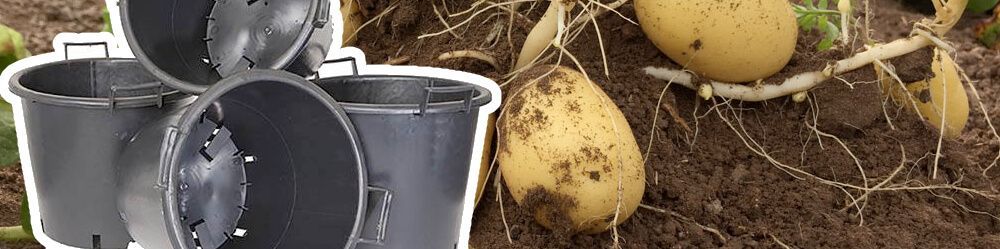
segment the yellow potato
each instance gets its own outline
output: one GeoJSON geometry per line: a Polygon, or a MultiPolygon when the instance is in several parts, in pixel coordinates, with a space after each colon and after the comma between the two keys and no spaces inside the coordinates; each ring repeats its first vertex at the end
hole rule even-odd
{"type": "Polygon", "coordinates": [[[348,46],[353,45],[357,38],[356,36],[352,37],[352,36],[362,24],[363,20],[358,2],[360,0],[340,0],[341,6],[341,12],[344,25],[343,35],[342,33],[343,41],[343,46],[348,46]]]}
{"type": "Polygon", "coordinates": [[[493,160],[492,143],[496,130],[495,125],[496,119],[496,115],[490,115],[487,127],[487,133],[485,139],[484,147],[479,175],[479,180],[475,202],[477,206],[484,191],[486,183],[487,183],[491,165],[493,160]]]}
{"type": "MultiPolygon", "coordinates": [[[[513,89],[505,111],[498,124],[500,131],[497,154],[504,181],[517,203],[523,207],[534,209],[536,220],[546,228],[590,234],[602,232],[609,228],[619,202],[619,181],[622,187],[620,212],[617,223],[624,222],[636,209],[644,193],[644,166],[638,145],[623,114],[606,94],[577,71],[558,66],[553,73],[533,84],[525,83],[513,89]]],[[[551,70],[553,66],[538,66],[526,72],[524,78],[535,78],[551,70]]]]}
{"type": "Polygon", "coordinates": [[[640,25],[649,39],[663,52],[674,61],[708,78],[723,82],[737,83],[754,81],[768,77],[780,71],[789,61],[795,49],[798,33],[797,20],[788,0],[634,0],[634,6],[640,25]]]}
{"type": "Polygon", "coordinates": [[[964,88],[963,82],[957,70],[958,65],[945,53],[935,48],[931,68],[935,76],[921,81],[907,83],[905,92],[901,85],[890,76],[882,72],[881,68],[876,65],[875,69],[880,77],[883,93],[889,93],[895,103],[912,110],[915,102],[917,112],[921,114],[927,122],[937,129],[942,129],[942,116],[944,116],[944,137],[949,138],[956,138],[960,136],[968,121],[970,110],[968,96],[964,88]]]}

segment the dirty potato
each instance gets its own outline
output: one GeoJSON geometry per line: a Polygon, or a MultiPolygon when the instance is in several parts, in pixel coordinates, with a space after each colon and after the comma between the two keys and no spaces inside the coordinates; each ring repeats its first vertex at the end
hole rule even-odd
{"type": "Polygon", "coordinates": [[[506,112],[498,124],[500,131],[498,158],[503,179],[519,205],[534,210],[536,220],[546,228],[590,234],[608,230],[618,209],[618,224],[625,221],[636,209],[644,193],[644,169],[639,147],[623,114],[597,85],[592,83],[581,73],[565,67],[556,67],[554,71],[537,81],[530,81],[552,70],[554,66],[537,66],[521,77],[527,80],[513,87],[506,112]]]}
{"type": "Polygon", "coordinates": [[[768,77],[780,71],[790,60],[794,52],[798,35],[798,26],[795,13],[787,0],[739,0],[717,1],[665,0],[635,0],[634,7],[641,27],[649,39],[663,52],[674,61],[708,78],[723,82],[737,83],[754,81],[768,77]]]}

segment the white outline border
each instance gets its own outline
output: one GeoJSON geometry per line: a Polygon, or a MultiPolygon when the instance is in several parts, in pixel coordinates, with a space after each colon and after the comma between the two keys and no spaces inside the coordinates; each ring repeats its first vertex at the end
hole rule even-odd
{"type": "MultiPolygon", "coordinates": [[[[0,96],[12,106],[18,143],[18,148],[25,185],[34,237],[42,245],[47,248],[75,248],[55,241],[42,232],[37,191],[29,149],[21,98],[10,91],[9,86],[10,79],[14,74],[35,66],[65,60],[67,55],[63,44],[70,41],[75,42],[107,42],[107,50],[111,58],[131,58],[130,50],[119,48],[114,36],[109,33],[59,33],[53,41],[54,52],[42,54],[20,60],[8,66],[0,75],[0,96]]],[[[74,51],[69,59],[92,58],[105,58],[105,49],[104,44],[84,47],[73,47],[74,51]]],[[[129,248],[141,248],[130,245],[129,248]]]]}

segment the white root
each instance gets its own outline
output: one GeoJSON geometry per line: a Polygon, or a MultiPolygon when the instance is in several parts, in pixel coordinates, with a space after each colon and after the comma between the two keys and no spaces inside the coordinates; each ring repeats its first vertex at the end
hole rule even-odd
{"type": "MultiPolygon", "coordinates": [[[[936,0],[937,16],[934,20],[925,20],[920,24],[916,25],[917,28],[924,27],[933,32],[934,36],[921,35],[919,31],[914,36],[897,40],[887,44],[874,46],[866,51],[856,54],[852,57],[838,61],[828,66],[822,71],[802,73],[789,78],[779,85],[767,84],[759,84],[752,86],[712,81],[709,83],[713,86],[715,96],[753,102],[762,101],[790,95],[806,91],[835,76],[849,72],[878,61],[882,61],[898,57],[938,43],[936,38],[928,37],[938,37],[949,31],[957,22],[963,12],[968,0],[951,0],[942,5],[936,0]]],[[[659,79],[665,80],[675,77],[662,77],[690,73],[673,69],[648,67],[644,70],[650,75],[659,79]]],[[[700,86],[693,83],[690,77],[676,77],[674,82],[689,88],[697,90],[700,86]]]]}
{"type": "Polygon", "coordinates": [[[489,64],[495,69],[500,70],[501,68],[496,58],[492,56],[480,51],[470,50],[461,50],[459,51],[453,51],[444,53],[439,56],[437,60],[447,60],[459,58],[470,58],[480,60],[489,64]]]}
{"type": "MultiPolygon", "coordinates": [[[[761,101],[789,95],[810,90],[819,82],[829,79],[829,77],[824,76],[822,72],[810,72],[797,75],[790,78],[780,85],[766,84],[762,84],[753,86],[723,83],[712,81],[708,84],[703,85],[711,85],[713,89],[713,95],[730,99],[734,99],[746,101],[761,101]]],[[[646,73],[658,79],[670,79],[666,76],[681,74],[686,76],[677,76],[674,81],[676,83],[692,89],[700,89],[692,81],[693,76],[687,72],[679,70],[664,68],[648,67],[644,69],[646,73]]]]}
{"type": "Polygon", "coordinates": [[[475,3],[468,9],[464,11],[457,13],[449,15],[449,17],[455,17],[467,14],[471,12],[472,14],[467,18],[463,21],[449,27],[444,30],[432,33],[424,34],[417,37],[418,39],[422,39],[437,36],[451,31],[469,24],[471,22],[478,16],[494,8],[501,9],[505,6],[525,2],[531,2],[535,0],[511,0],[511,1],[499,3],[494,3],[487,6],[481,9],[477,7],[487,1],[479,1],[475,3]]]}
{"type": "Polygon", "coordinates": [[[725,235],[724,235],[717,229],[712,228],[708,226],[700,224],[695,220],[686,216],[680,214],[676,212],[653,206],[645,204],[639,204],[639,207],[648,210],[663,214],[668,214],[674,217],[683,221],[691,223],[697,226],[703,230],[707,232],[711,233],[717,237],[720,241],[724,243],[728,241],[725,235]]]}
{"type": "Polygon", "coordinates": [[[776,235],[772,234],[770,234],[770,236],[774,242],[780,246],[785,249],[792,249],[792,247],[786,244],[779,239],[776,235]]]}
{"type": "Polygon", "coordinates": [[[362,29],[373,23],[378,22],[380,23],[383,17],[387,15],[397,8],[400,5],[397,3],[387,8],[382,12],[377,15],[361,25],[355,29],[351,35],[343,41],[350,41],[355,40],[362,29]]]}
{"type": "Polygon", "coordinates": [[[383,63],[383,64],[390,65],[402,65],[408,63],[412,58],[409,56],[407,56],[403,55],[405,56],[395,57],[389,57],[391,58],[383,63]]]}
{"type": "MultiPolygon", "coordinates": [[[[947,125],[948,87],[942,87],[942,95],[940,115],[940,125],[939,134],[933,167],[932,175],[932,179],[937,179],[939,165],[942,154],[941,154],[943,142],[947,125]]],[[[946,64],[942,60],[941,64],[941,68],[938,69],[938,72],[945,72],[945,68],[946,64]]],[[[943,86],[947,86],[948,85],[947,81],[948,77],[941,77],[943,86]]],[[[939,56],[951,56],[946,54],[942,54],[939,56]]]]}
{"type": "Polygon", "coordinates": [[[461,39],[462,37],[453,30],[447,21],[442,15],[441,13],[436,6],[436,4],[431,4],[433,8],[433,10],[437,17],[440,22],[446,27],[448,31],[454,38],[461,39]]]}
{"type": "Polygon", "coordinates": [[[616,10],[628,2],[628,0],[618,0],[612,3],[604,4],[597,1],[589,1],[589,2],[601,7],[597,9],[592,11],[588,11],[587,15],[589,15],[589,17],[579,20],[574,21],[573,23],[568,26],[572,27],[577,26],[583,24],[589,18],[595,18],[604,14],[609,11],[613,12],[623,19],[634,25],[638,25],[638,23],[628,18],[616,10]]]}

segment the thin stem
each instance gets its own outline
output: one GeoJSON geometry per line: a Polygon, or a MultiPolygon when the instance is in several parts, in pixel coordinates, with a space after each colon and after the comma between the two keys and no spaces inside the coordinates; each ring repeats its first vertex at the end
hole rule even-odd
{"type": "Polygon", "coordinates": [[[797,9],[794,11],[798,14],[813,15],[828,15],[837,16],[841,15],[841,13],[837,11],[832,10],[810,9],[797,9]]]}
{"type": "Polygon", "coordinates": [[[13,241],[28,240],[32,240],[35,238],[30,234],[29,234],[20,226],[14,226],[10,227],[0,227],[0,241],[13,241]]]}

